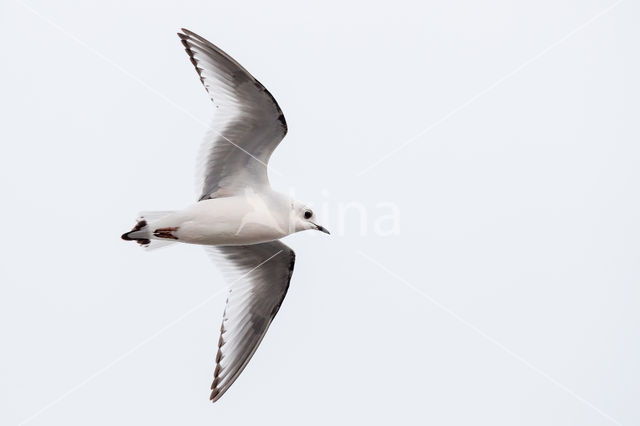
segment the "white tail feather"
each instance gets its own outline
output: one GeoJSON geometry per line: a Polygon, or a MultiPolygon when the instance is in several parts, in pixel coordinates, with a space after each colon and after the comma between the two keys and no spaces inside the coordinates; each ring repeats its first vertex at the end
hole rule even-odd
{"type": "Polygon", "coordinates": [[[164,240],[165,239],[159,240],[154,238],[152,232],[152,223],[168,215],[173,213],[173,211],[146,211],[140,213],[136,225],[133,230],[123,235],[122,238],[126,240],[134,240],[143,247],[148,250],[153,250],[173,244],[176,241],[164,240]]]}
{"type": "Polygon", "coordinates": [[[152,222],[162,218],[170,214],[174,213],[174,211],[145,211],[139,213],[139,218],[138,220],[144,219],[148,222],[152,222]]]}
{"type": "Polygon", "coordinates": [[[147,251],[151,251],[162,248],[172,245],[176,243],[176,241],[164,240],[151,239],[149,243],[141,246],[147,251]]]}

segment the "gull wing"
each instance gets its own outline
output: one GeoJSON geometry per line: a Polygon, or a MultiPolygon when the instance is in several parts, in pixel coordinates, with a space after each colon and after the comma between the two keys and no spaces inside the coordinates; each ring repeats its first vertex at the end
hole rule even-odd
{"type": "Polygon", "coordinates": [[[223,51],[202,37],[186,29],[178,34],[205,88],[216,106],[216,112],[211,129],[208,134],[201,150],[200,159],[201,194],[199,200],[240,194],[247,186],[256,189],[269,185],[267,173],[267,164],[272,153],[287,133],[287,125],[283,114],[276,101],[266,88],[236,61],[223,51]]]}
{"type": "Polygon", "coordinates": [[[210,399],[215,402],[227,391],[243,370],[255,352],[282,303],[288,289],[295,261],[295,252],[281,241],[272,241],[266,243],[241,246],[224,246],[207,248],[220,265],[231,285],[222,322],[210,399]]]}

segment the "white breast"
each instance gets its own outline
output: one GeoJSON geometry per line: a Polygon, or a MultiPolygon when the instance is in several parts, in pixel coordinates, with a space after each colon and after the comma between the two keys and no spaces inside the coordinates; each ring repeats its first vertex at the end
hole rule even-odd
{"type": "Polygon", "coordinates": [[[289,211],[270,198],[251,193],[244,196],[229,197],[204,200],[186,209],[175,234],[181,242],[210,245],[231,245],[254,244],[281,238],[291,233],[288,224],[289,211]]]}

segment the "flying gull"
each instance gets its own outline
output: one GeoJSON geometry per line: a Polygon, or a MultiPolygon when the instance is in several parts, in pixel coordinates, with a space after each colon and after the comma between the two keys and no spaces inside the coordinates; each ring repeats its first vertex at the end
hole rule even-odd
{"type": "Polygon", "coordinates": [[[182,210],[142,213],[133,229],[122,235],[122,239],[132,241],[150,249],[173,243],[201,244],[213,253],[230,284],[230,288],[221,327],[210,398],[214,403],[229,389],[252,357],[279,309],[287,292],[295,261],[294,251],[279,240],[286,235],[309,229],[330,233],[318,223],[312,210],[304,204],[271,189],[267,173],[267,164],[272,153],[287,133],[287,126],[283,113],[271,93],[234,59],[204,38],[184,28],[178,34],[203,84],[216,108],[212,127],[203,144],[200,156],[200,195],[196,203],[182,210]]]}

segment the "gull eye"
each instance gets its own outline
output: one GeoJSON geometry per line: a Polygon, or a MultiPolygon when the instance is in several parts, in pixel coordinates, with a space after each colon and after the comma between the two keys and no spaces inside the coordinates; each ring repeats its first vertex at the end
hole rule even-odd
{"type": "Polygon", "coordinates": [[[304,218],[306,219],[310,219],[313,215],[312,211],[310,210],[306,210],[304,213],[304,218]]]}

